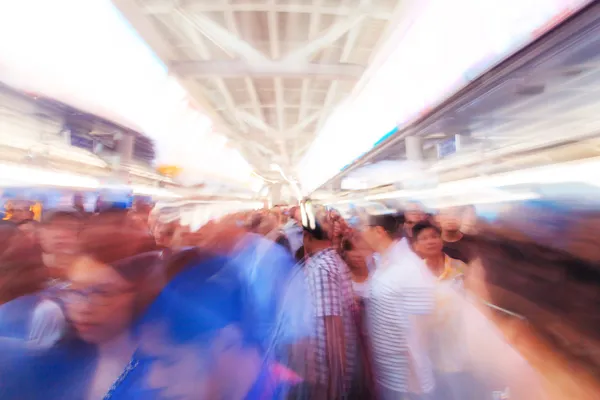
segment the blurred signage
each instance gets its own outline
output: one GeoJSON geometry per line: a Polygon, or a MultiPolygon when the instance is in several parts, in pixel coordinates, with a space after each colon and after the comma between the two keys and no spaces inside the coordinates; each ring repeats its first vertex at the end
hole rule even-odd
{"type": "Polygon", "coordinates": [[[180,174],[182,170],[182,168],[176,166],[170,165],[163,165],[158,167],[157,166],[157,171],[162,175],[169,177],[174,177],[180,174]]]}
{"type": "Polygon", "coordinates": [[[84,149],[91,151],[93,151],[94,145],[94,140],[89,137],[87,137],[82,135],[78,135],[71,133],[70,137],[70,141],[72,146],[84,149]]]}
{"type": "Polygon", "coordinates": [[[443,141],[437,144],[437,148],[438,158],[443,158],[453,154],[457,152],[457,145],[456,136],[455,136],[451,138],[443,141]]]}

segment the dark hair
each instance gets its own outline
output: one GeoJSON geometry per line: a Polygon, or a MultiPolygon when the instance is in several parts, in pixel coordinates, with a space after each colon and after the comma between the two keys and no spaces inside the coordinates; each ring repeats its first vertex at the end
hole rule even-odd
{"type": "Polygon", "coordinates": [[[413,226],[412,231],[413,237],[414,239],[418,239],[418,237],[423,231],[428,229],[432,229],[438,233],[438,234],[442,234],[440,228],[428,221],[421,221],[413,226]]]}
{"type": "Polygon", "coordinates": [[[33,245],[24,239],[24,234],[17,229],[15,225],[1,225],[0,230],[0,273],[3,277],[2,284],[0,288],[0,304],[28,294],[34,293],[42,289],[48,277],[48,269],[44,267],[42,256],[42,251],[39,245],[33,245]]]}
{"type": "Polygon", "coordinates": [[[296,251],[295,256],[295,260],[298,262],[302,261],[304,259],[305,255],[305,251],[304,246],[302,246],[296,251]]]}
{"type": "Polygon", "coordinates": [[[84,219],[82,214],[75,210],[49,210],[43,213],[42,224],[47,225],[60,221],[68,220],[78,222],[83,222],[84,219]]]}
{"type": "Polygon", "coordinates": [[[283,234],[279,234],[275,242],[276,243],[284,248],[290,255],[291,253],[291,246],[289,241],[287,237],[282,233],[283,234]]]}
{"type": "Polygon", "coordinates": [[[383,228],[386,233],[392,238],[398,238],[402,237],[402,230],[401,228],[404,222],[404,216],[400,214],[394,213],[389,214],[369,215],[367,225],[371,226],[375,226],[383,228]]]}

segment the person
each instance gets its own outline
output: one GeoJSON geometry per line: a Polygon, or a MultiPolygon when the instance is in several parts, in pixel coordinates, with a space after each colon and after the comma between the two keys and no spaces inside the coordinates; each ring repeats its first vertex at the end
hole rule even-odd
{"type": "Polygon", "coordinates": [[[309,206],[303,206],[305,216],[302,216],[304,235],[303,239],[305,252],[309,257],[304,267],[314,309],[315,325],[315,345],[314,374],[314,393],[316,398],[341,399],[350,395],[352,391],[352,383],[356,382],[358,351],[357,339],[356,310],[352,288],[351,271],[333,247],[332,239],[327,234],[332,227],[326,225],[326,219],[317,220],[309,206]]]}
{"type": "Polygon", "coordinates": [[[421,399],[431,397],[435,386],[427,339],[429,332],[429,318],[434,310],[434,279],[422,260],[413,252],[407,239],[402,237],[402,230],[397,216],[393,214],[370,215],[363,228],[364,238],[371,248],[380,255],[378,265],[370,278],[369,297],[366,310],[373,355],[374,371],[379,397],[384,400],[397,399],[421,399]]]}
{"type": "Polygon", "coordinates": [[[185,400],[208,399],[284,399],[296,387],[302,383],[302,378],[274,360],[275,356],[263,347],[258,321],[250,316],[255,314],[251,308],[254,302],[247,297],[246,284],[238,272],[239,267],[232,259],[222,256],[213,256],[197,264],[184,269],[169,282],[141,320],[136,330],[139,336],[141,353],[146,358],[152,360],[145,377],[145,386],[161,399],[174,398],[185,400]]]}
{"type": "Polygon", "coordinates": [[[85,195],[82,193],[75,193],[73,197],[73,207],[76,211],[82,215],[86,215],[85,202],[85,195]]]}
{"type": "Polygon", "coordinates": [[[301,215],[299,206],[295,206],[287,210],[290,218],[284,226],[283,229],[288,240],[290,247],[290,252],[295,255],[303,245],[303,233],[301,225],[301,215]]]}
{"type": "Polygon", "coordinates": [[[162,285],[161,265],[162,261],[161,252],[154,251],[155,245],[149,236],[141,236],[137,230],[127,229],[124,215],[99,215],[89,220],[79,236],[81,250],[64,275],[69,286],[61,289],[53,300],[59,304],[65,315],[68,326],[61,338],[48,348],[34,348],[27,352],[19,367],[10,373],[10,383],[3,393],[3,399],[36,399],[43,393],[44,399],[106,399],[129,398],[136,389],[137,376],[141,373],[140,360],[135,356],[136,346],[130,331],[133,322],[158,293],[162,285]]]}
{"type": "Polygon", "coordinates": [[[25,220],[18,224],[18,228],[24,235],[24,239],[33,245],[39,245],[39,222],[34,220],[25,220]]]}
{"type": "Polygon", "coordinates": [[[420,204],[412,202],[408,204],[404,213],[403,218],[399,216],[397,217],[401,220],[403,219],[404,229],[404,235],[408,238],[412,238],[412,229],[414,225],[420,222],[427,220],[427,215],[420,204]]]}
{"type": "Polygon", "coordinates": [[[11,204],[10,221],[16,224],[19,224],[26,221],[33,220],[34,214],[31,209],[31,202],[23,200],[14,200],[11,204]]]}
{"type": "Polygon", "coordinates": [[[441,280],[449,280],[454,279],[458,276],[463,274],[466,268],[466,264],[460,260],[452,258],[445,252],[444,243],[442,236],[442,231],[437,227],[429,222],[424,221],[416,224],[413,228],[413,245],[416,253],[424,259],[427,266],[434,276],[441,280]]]}
{"type": "Polygon", "coordinates": [[[461,230],[461,222],[460,210],[456,208],[441,209],[436,218],[441,229],[441,233],[444,244],[443,252],[452,258],[459,260],[468,265],[470,258],[468,252],[468,245],[461,230]]]}
{"type": "Polygon", "coordinates": [[[48,283],[50,285],[63,279],[66,269],[70,266],[79,250],[78,237],[84,222],[82,216],[75,209],[58,209],[54,210],[48,210],[44,215],[39,231],[40,244],[43,252],[43,257],[44,263],[48,269],[54,281],[48,283]]]}
{"type": "Polygon", "coordinates": [[[466,266],[462,261],[454,259],[445,254],[443,250],[444,246],[441,229],[426,220],[413,226],[413,245],[416,252],[425,262],[430,271],[437,280],[435,291],[435,308],[432,319],[431,340],[430,352],[436,376],[436,390],[439,398],[445,398],[449,400],[468,398],[472,393],[473,386],[471,378],[466,370],[466,350],[463,331],[464,317],[462,312],[463,304],[463,276],[466,266]]]}

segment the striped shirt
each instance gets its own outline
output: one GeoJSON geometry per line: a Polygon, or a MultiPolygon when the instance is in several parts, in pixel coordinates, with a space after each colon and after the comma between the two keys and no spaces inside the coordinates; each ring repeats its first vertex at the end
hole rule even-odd
{"type": "Polygon", "coordinates": [[[370,283],[370,295],[367,305],[367,315],[377,384],[387,390],[400,393],[430,393],[434,388],[433,372],[425,339],[428,335],[426,317],[433,312],[434,306],[435,280],[421,259],[413,253],[405,239],[395,243],[382,257],[377,269],[372,275],[370,283]]]}
{"type": "Polygon", "coordinates": [[[356,369],[357,343],[355,319],[353,314],[355,310],[350,269],[335,250],[330,248],[319,252],[311,256],[306,263],[305,270],[313,304],[315,319],[315,370],[317,382],[321,384],[328,384],[330,377],[327,358],[327,343],[324,317],[333,316],[343,317],[346,359],[343,393],[348,393],[356,369]]]}

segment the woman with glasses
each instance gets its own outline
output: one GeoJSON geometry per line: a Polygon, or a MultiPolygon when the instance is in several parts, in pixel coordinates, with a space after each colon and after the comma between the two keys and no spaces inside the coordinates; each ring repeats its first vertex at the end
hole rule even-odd
{"type": "Polygon", "coordinates": [[[136,354],[137,345],[131,333],[132,323],[158,293],[162,285],[161,252],[154,251],[155,245],[152,238],[128,227],[125,215],[112,214],[96,216],[89,221],[79,236],[81,252],[66,273],[66,285],[56,295],[56,301],[62,308],[70,328],[57,344],[48,349],[32,349],[11,378],[11,386],[1,394],[3,399],[100,399],[131,398],[131,392],[135,386],[136,375],[140,374],[140,364],[136,354]]]}

